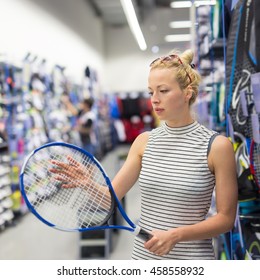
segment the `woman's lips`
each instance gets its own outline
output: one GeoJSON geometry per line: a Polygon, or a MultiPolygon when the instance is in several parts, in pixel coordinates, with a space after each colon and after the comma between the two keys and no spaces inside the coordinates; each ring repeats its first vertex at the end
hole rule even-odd
{"type": "Polygon", "coordinates": [[[161,114],[164,110],[165,109],[159,108],[154,108],[154,111],[159,114],[160,112],[161,114]]]}

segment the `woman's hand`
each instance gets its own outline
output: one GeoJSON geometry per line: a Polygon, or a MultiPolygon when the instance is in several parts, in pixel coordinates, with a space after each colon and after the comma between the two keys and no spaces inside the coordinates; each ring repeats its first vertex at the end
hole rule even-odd
{"type": "Polygon", "coordinates": [[[144,247],[151,252],[157,255],[161,256],[166,255],[173,249],[177,242],[177,231],[176,229],[172,229],[167,231],[160,230],[156,230],[152,231],[153,237],[144,244],[144,247]]]}
{"type": "Polygon", "coordinates": [[[68,162],[66,163],[56,160],[51,161],[53,167],[48,170],[54,174],[53,179],[58,181],[61,183],[60,187],[65,189],[74,188],[81,188],[85,191],[87,195],[91,197],[92,205],[97,205],[102,207],[106,210],[109,210],[111,205],[111,194],[107,185],[102,185],[100,181],[101,176],[97,176],[97,168],[94,164],[87,167],[77,161],[70,156],[67,156],[68,162]]]}
{"type": "Polygon", "coordinates": [[[69,188],[82,187],[90,185],[93,183],[92,176],[93,178],[92,173],[90,168],[86,169],[86,167],[85,167],[70,156],[67,157],[69,163],[60,162],[62,161],[52,160],[51,162],[53,166],[53,167],[48,170],[55,175],[53,178],[54,179],[61,182],[63,188],[69,188]]]}

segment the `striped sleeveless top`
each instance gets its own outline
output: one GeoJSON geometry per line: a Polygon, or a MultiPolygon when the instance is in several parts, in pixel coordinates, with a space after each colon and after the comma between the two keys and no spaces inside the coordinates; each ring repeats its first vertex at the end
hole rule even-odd
{"type": "MultiPolygon", "coordinates": [[[[149,230],[157,229],[162,230],[166,230],[200,222],[204,220],[210,207],[212,195],[215,184],[215,178],[209,169],[207,159],[209,143],[212,136],[217,133],[196,122],[183,127],[175,128],[168,127],[165,123],[161,126],[151,131],[149,137],[142,159],[142,166],[139,178],[139,183],[141,191],[141,216],[138,224],[143,228],[149,230]]],[[[182,242],[177,243],[167,256],[158,256],[151,253],[143,247],[143,241],[136,237],[132,254],[132,259],[177,259],[181,260],[190,259],[214,259],[214,253],[211,239],[182,242]]]]}

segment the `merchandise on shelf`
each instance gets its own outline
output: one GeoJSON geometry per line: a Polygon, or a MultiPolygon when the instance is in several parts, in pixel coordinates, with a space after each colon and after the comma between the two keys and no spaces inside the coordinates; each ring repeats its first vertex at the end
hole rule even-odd
{"type": "Polygon", "coordinates": [[[260,151],[259,147],[260,139],[259,123],[260,119],[259,113],[257,109],[257,99],[260,92],[259,83],[259,72],[260,59],[256,44],[260,26],[259,27],[257,16],[260,10],[259,1],[253,0],[239,0],[233,8],[231,12],[231,21],[227,21],[228,27],[228,34],[227,43],[224,50],[225,55],[225,94],[226,132],[232,142],[234,149],[236,161],[238,182],[238,199],[239,199],[236,222],[231,234],[223,234],[220,239],[220,257],[227,259],[260,259],[260,241],[259,234],[260,230],[257,225],[260,223],[259,212],[260,214],[260,188],[258,182],[260,178],[260,151]]]}
{"type": "Polygon", "coordinates": [[[147,130],[150,130],[156,126],[155,118],[153,114],[152,106],[150,101],[150,97],[147,92],[134,92],[122,92],[115,94],[111,94],[110,105],[110,114],[114,121],[114,125],[117,133],[119,142],[124,143],[132,143],[139,134],[147,130]]]}
{"type": "Polygon", "coordinates": [[[208,127],[224,134],[226,129],[225,108],[225,89],[224,85],[225,77],[225,67],[224,58],[225,38],[223,37],[222,2],[218,0],[215,6],[204,5],[200,6],[196,9],[196,21],[198,22],[197,29],[197,47],[198,51],[197,60],[198,69],[202,77],[202,82],[199,93],[197,104],[195,106],[195,110],[199,121],[208,127]]]}

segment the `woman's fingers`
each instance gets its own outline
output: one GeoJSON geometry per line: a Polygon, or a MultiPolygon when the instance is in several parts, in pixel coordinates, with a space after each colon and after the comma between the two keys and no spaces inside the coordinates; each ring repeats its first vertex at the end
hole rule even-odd
{"type": "Polygon", "coordinates": [[[71,176],[77,172],[78,174],[81,169],[80,166],[80,164],[72,158],[70,157],[69,159],[68,157],[69,163],[66,163],[54,160],[51,160],[52,167],[50,168],[49,169],[50,172],[58,174],[62,174],[71,175],[71,176]]]}
{"type": "Polygon", "coordinates": [[[69,165],[68,164],[60,161],[55,160],[51,160],[50,162],[51,164],[60,168],[65,168],[69,165]]]}
{"type": "Polygon", "coordinates": [[[161,241],[160,242],[156,236],[155,238],[153,238],[148,241],[144,244],[145,248],[151,252],[157,255],[163,255],[167,254],[169,250],[166,248],[164,248],[164,244],[161,241]]]}
{"type": "Polygon", "coordinates": [[[168,254],[172,249],[175,245],[176,243],[173,242],[169,233],[169,231],[155,230],[157,231],[152,231],[153,235],[153,236],[151,239],[144,243],[144,247],[151,252],[157,255],[161,255],[160,256],[168,254]]]}
{"type": "Polygon", "coordinates": [[[69,164],[77,167],[80,167],[80,163],[70,156],[67,156],[67,158],[69,162],[69,164]]]}
{"type": "Polygon", "coordinates": [[[50,161],[52,165],[53,165],[57,168],[65,170],[69,170],[73,168],[77,168],[82,167],[81,164],[74,159],[70,156],[68,156],[67,159],[68,159],[68,163],[60,162],[62,161],[52,160],[50,161]]]}
{"type": "Polygon", "coordinates": [[[83,165],[70,156],[67,156],[68,162],[66,163],[59,161],[55,160],[51,160],[52,167],[48,169],[50,172],[54,174],[53,179],[63,183],[62,186],[63,188],[67,188],[84,187],[89,184],[90,181],[92,181],[92,169],[90,168],[86,169],[83,165]]]}
{"type": "Polygon", "coordinates": [[[72,183],[65,183],[61,185],[62,188],[67,189],[75,188],[78,186],[76,184],[72,183]]]}

